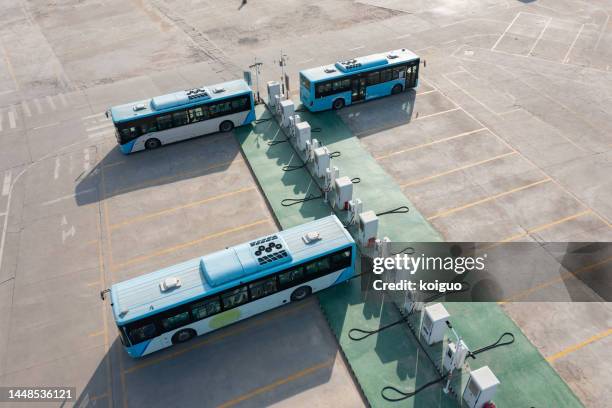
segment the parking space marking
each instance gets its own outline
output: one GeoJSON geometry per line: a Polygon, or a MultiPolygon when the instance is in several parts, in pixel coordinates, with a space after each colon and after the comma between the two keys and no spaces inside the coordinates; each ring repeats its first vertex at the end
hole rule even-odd
{"type": "Polygon", "coordinates": [[[360,46],[359,46],[349,49],[349,51],[354,51],[359,50],[365,48],[365,47],[366,46],[362,45],[360,46]]]}
{"type": "Polygon", "coordinates": [[[60,162],[60,158],[58,155],[55,160],[54,173],[54,178],[56,181],[59,177],[60,162]]]}
{"type": "Polygon", "coordinates": [[[552,17],[550,17],[542,30],[537,38],[535,42],[527,54],[528,56],[532,54],[532,53],[543,36],[545,32],[552,20],[552,17]]]}
{"type": "Polygon", "coordinates": [[[15,129],[16,128],[16,124],[15,111],[11,110],[8,112],[9,125],[11,129],[15,129]]]}
{"type": "Polygon", "coordinates": [[[433,220],[439,218],[445,217],[454,213],[479,205],[488,202],[492,201],[501,197],[515,193],[538,185],[552,181],[551,177],[547,177],[547,178],[531,183],[503,192],[466,204],[461,206],[442,211],[427,218],[427,220],[433,220]]]}
{"type": "Polygon", "coordinates": [[[125,370],[122,370],[122,374],[129,374],[141,369],[176,357],[198,348],[241,333],[253,328],[258,327],[270,321],[298,311],[312,304],[314,300],[308,300],[294,305],[287,305],[282,308],[268,312],[262,317],[243,321],[236,325],[220,333],[219,332],[206,335],[202,341],[194,343],[193,345],[170,352],[164,354],[159,357],[148,359],[125,370]]]}
{"type": "Polygon", "coordinates": [[[90,193],[96,191],[96,187],[92,187],[94,188],[91,188],[79,191],[80,192],[73,193],[40,203],[41,206],[46,206],[60,202],[64,200],[74,198],[80,195],[90,193]]]}
{"type": "MultiPolygon", "coordinates": [[[[449,82],[477,103],[482,106],[488,111],[493,114],[497,116],[501,115],[483,102],[474,96],[457,83],[448,77],[450,75],[458,73],[467,73],[467,71],[463,71],[465,72],[457,72],[449,74],[442,74],[443,77],[449,82]]],[[[505,114],[509,112],[501,112],[505,114]]]]}
{"type": "Polygon", "coordinates": [[[570,346],[563,350],[557,353],[546,358],[549,363],[551,363],[560,358],[564,357],[569,354],[585,347],[612,334],[612,327],[587,339],[577,344],[570,346]]]}
{"type": "Polygon", "coordinates": [[[508,25],[504,31],[497,40],[491,48],[491,50],[494,50],[508,31],[518,18],[521,13],[522,12],[520,12],[516,14],[516,15],[509,25],[508,25]]]}
{"type": "Polygon", "coordinates": [[[81,119],[85,121],[86,120],[102,117],[105,117],[105,113],[103,112],[101,113],[97,113],[82,117],[81,119]]]}
{"type": "Polygon", "coordinates": [[[88,128],[86,128],[86,132],[91,132],[97,130],[106,128],[113,127],[113,126],[112,122],[109,121],[108,123],[103,123],[105,124],[95,126],[88,128]]]}
{"type": "Polygon", "coordinates": [[[595,269],[600,266],[604,265],[612,261],[612,257],[608,257],[608,258],[590,265],[578,269],[578,270],[571,272],[566,272],[562,273],[559,277],[549,280],[525,290],[517,293],[517,294],[498,302],[498,304],[503,304],[516,301],[525,297],[532,293],[544,288],[548,287],[554,284],[562,282],[572,278],[576,279],[576,275],[595,269]]]}
{"type": "Polygon", "coordinates": [[[532,234],[564,223],[588,214],[592,214],[592,210],[586,210],[570,216],[564,217],[559,219],[527,230],[523,233],[508,237],[499,241],[501,243],[508,242],[525,237],[532,234]]]}
{"type": "Polygon", "coordinates": [[[416,93],[416,97],[417,96],[425,95],[431,93],[439,91],[435,89],[433,89],[431,90],[418,93],[416,93]]]}
{"type": "Polygon", "coordinates": [[[42,114],[43,113],[42,106],[39,100],[40,99],[34,99],[34,103],[37,109],[38,114],[42,114]]]}
{"type": "Polygon", "coordinates": [[[51,108],[52,110],[56,110],[56,106],[51,96],[47,95],[46,98],[48,104],[51,108]]]}
{"type": "Polygon", "coordinates": [[[265,386],[260,387],[250,392],[219,405],[217,408],[228,408],[242,402],[261,394],[266,393],[280,386],[311,374],[321,369],[331,367],[335,364],[335,357],[323,362],[299,371],[279,380],[265,386]]]}
{"type": "Polygon", "coordinates": [[[31,117],[31,112],[29,106],[26,101],[22,101],[21,105],[25,115],[28,117],[31,117]]]}
{"type": "Polygon", "coordinates": [[[110,225],[111,230],[117,229],[133,223],[141,222],[141,221],[153,218],[179,210],[196,206],[209,202],[218,200],[250,191],[256,190],[256,186],[249,187],[232,191],[185,204],[169,208],[159,211],[132,218],[123,222],[110,225]]]}
{"type": "MultiPolygon", "coordinates": [[[[107,377],[107,394],[109,397],[109,406],[112,406],[112,379],[110,355],[110,342],[107,315],[104,302],[102,302],[101,312],[102,312],[104,336],[105,358],[107,377]]],[[[96,225],[98,257],[99,281],[93,284],[98,285],[101,291],[105,289],[105,275],[104,273],[105,269],[102,244],[102,213],[100,210],[96,225]]],[[[91,286],[90,282],[87,286],[91,286]]]]}
{"type": "Polygon", "coordinates": [[[10,190],[12,177],[12,172],[10,171],[6,171],[4,177],[2,191],[2,196],[6,196],[9,194],[10,190]]]}
{"type": "Polygon", "coordinates": [[[570,46],[563,60],[563,64],[567,64],[569,61],[569,57],[572,50],[576,43],[584,28],[585,24],[582,24],[576,36],[570,46]]]}
{"type": "Polygon", "coordinates": [[[406,149],[402,149],[388,154],[375,157],[376,160],[382,160],[397,155],[422,148],[441,143],[458,138],[471,135],[488,129],[482,128],[466,132],[456,135],[437,140],[419,145],[411,147],[406,149]]]}
{"type": "Polygon", "coordinates": [[[418,116],[413,120],[420,120],[426,118],[432,117],[448,113],[459,110],[458,106],[457,108],[454,108],[443,111],[430,114],[423,116],[418,116]]]}
{"type": "Polygon", "coordinates": [[[100,336],[106,333],[105,332],[103,329],[102,331],[94,332],[91,333],[87,336],[90,337],[95,337],[100,336]]]}
{"type": "Polygon", "coordinates": [[[84,151],[84,170],[85,172],[89,171],[90,167],[91,167],[90,160],[90,152],[88,148],[85,148],[84,151]]]}
{"type": "Polygon", "coordinates": [[[270,218],[264,218],[252,223],[246,224],[201,237],[194,240],[183,243],[157,251],[144,255],[132,258],[114,265],[112,267],[113,270],[117,270],[128,265],[177,251],[197,244],[209,240],[231,233],[254,227],[255,226],[271,222],[270,218]]]}
{"type": "Polygon", "coordinates": [[[405,183],[400,185],[401,188],[415,185],[441,177],[460,171],[464,170],[484,164],[507,157],[518,153],[515,151],[510,152],[506,153],[496,156],[480,161],[468,164],[460,167],[429,176],[416,180],[405,183]]]}
{"type": "Polygon", "coordinates": [[[3,124],[2,126],[3,120],[3,115],[1,111],[0,114],[0,131],[4,130],[3,129],[3,124]]]}
{"type": "Polygon", "coordinates": [[[64,107],[68,107],[68,104],[66,99],[63,93],[59,93],[58,96],[63,106],[64,107]]]}

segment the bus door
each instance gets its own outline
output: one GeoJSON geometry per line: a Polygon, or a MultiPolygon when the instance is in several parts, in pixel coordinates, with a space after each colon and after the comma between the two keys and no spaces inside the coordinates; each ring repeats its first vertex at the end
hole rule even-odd
{"type": "Polygon", "coordinates": [[[355,77],[351,79],[352,103],[363,101],[365,99],[366,77],[355,77]]]}
{"type": "Polygon", "coordinates": [[[407,66],[406,77],[406,89],[414,88],[416,86],[417,76],[418,65],[407,66]]]}

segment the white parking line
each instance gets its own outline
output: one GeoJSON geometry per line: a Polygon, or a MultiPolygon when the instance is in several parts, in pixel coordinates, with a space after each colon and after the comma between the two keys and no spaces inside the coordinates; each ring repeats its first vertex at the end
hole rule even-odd
{"type": "Polygon", "coordinates": [[[91,165],[89,161],[90,161],[90,153],[88,148],[85,148],[84,151],[84,161],[85,159],[84,166],[84,170],[87,171],[90,169],[91,165]]]}
{"type": "Polygon", "coordinates": [[[101,116],[105,116],[105,114],[103,111],[102,113],[98,113],[82,117],[81,119],[84,120],[86,120],[99,117],[101,116]]]}
{"type": "Polygon", "coordinates": [[[59,177],[60,161],[59,155],[57,158],[56,156],[54,171],[54,178],[56,181],[59,177]]]}
{"type": "Polygon", "coordinates": [[[298,65],[301,65],[307,63],[311,61],[313,61],[313,59],[311,58],[309,59],[303,60],[299,62],[298,61],[298,65]]]}
{"type": "Polygon", "coordinates": [[[64,107],[67,107],[68,105],[67,101],[63,93],[59,93],[58,96],[61,102],[64,107]]]}
{"type": "Polygon", "coordinates": [[[410,34],[403,34],[405,35],[401,35],[394,38],[395,39],[401,39],[406,38],[412,35],[410,34]]]}
{"type": "Polygon", "coordinates": [[[520,11],[514,18],[511,22],[506,28],[495,43],[491,48],[491,50],[494,50],[500,42],[501,40],[504,36],[506,34],[517,19],[521,13],[520,11]]]}
{"type": "Polygon", "coordinates": [[[113,125],[110,121],[101,125],[91,127],[86,129],[86,132],[90,132],[98,130],[105,128],[108,128],[113,126],[113,125]]]}
{"type": "Polygon", "coordinates": [[[527,54],[527,55],[531,55],[539,42],[543,36],[544,33],[548,27],[552,20],[552,18],[549,18],[549,19],[545,25],[541,32],[537,38],[534,44],[531,48],[527,54]]]}
{"type": "Polygon", "coordinates": [[[97,132],[92,133],[88,135],[88,138],[94,138],[102,136],[109,136],[113,134],[114,132],[114,130],[109,128],[109,129],[97,132]]]}
{"type": "Polygon", "coordinates": [[[578,39],[581,33],[584,28],[585,24],[584,25],[583,23],[578,32],[566,54],[563,60],[563,64],[567,64],[568,63],[570,54],[578,39]]]}
{"type": "Polygon", "coordinates": [[[43,113],[42,106],[39,99],[34,99],[34,102],[36,106],[38,113],[41,114],[43,113]]]}
{"type": "Polygon", "coordinates": [[[56,106],[51,96],[46,96],[47,103],[48,103],[52,110],[56,110],[56,106]]]}
{"type": "Polygon", "coordinates": [[[24,113],[27,117],[31,117],[31,112],[29,107],[26,101],[23,101],[22,104],[22,106],[24,113]]]}
{"type": "Polygon", "coordinates": [[[349,49],[349,51],[354,51],[365,48],[365,46],[363,45],[361,46],[360,46],[353,48],[349,49]]]}
{"type": "Polygon", "coordinates": [[[0,131],[4,130],[3,129],[2,123],[3,121],[3,116],[1,111],[0,113],[0,131]]]}
{"type": "Polygon", "coordinates": [[[11,171],[9,171],[5,173],[2,190],[2,196],[5,196],[9,194],[10,190],[12,175],[11,171]]]}
{"type": "Polygon", "coordinates": [[[39,205],[44,206],[45,206],[53,204],[64,200],[76,197],[80,195],[89,193],[97,190],[95,189],[97,188],[92,188],[84,190],[71,194],[67,195],[51,200],[43,202],[39,205]]]}
{"type": "Polygon", "coordinates": [[[11,129],[17,128],[16,127],[16,125],[15,112],[11,110],[11,111],[8,112],[9,124],[11,129]]]}

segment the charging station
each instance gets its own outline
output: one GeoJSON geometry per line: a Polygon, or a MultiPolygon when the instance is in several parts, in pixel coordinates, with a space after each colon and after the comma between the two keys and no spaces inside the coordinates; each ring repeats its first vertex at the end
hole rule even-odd
{"type": "Polygon", "coordinates": [[[336,178],[334,184],[335,198],[333,202],[334,207],[341,210],[349,210],[349,202],[352,198],[353,190],[353,184],[350,178],[346,176],[342,177],[336,178]]]}
{"type": "Polygon", "coordinates": [[[468,408],[484,408],[486,404],[492,400],[500,383],[497,378],[487,365],[471,372],[463,394],[463,400],[468,408]]]}
{"type": "Polygon", "coordinates": [[[267,83],[268,103],[268,105],[273,108],[276,107],[277,100],[277,96],[280,100],[281,90],[281,86],[279,82],[275,81],[271,81],[267,83]]]}
{"type": "Polygon", "coordinates": [[[377,236],[378,228],[378,218],[375,212],[370,210],[371,211],[366,211],[359,214],[359,221],[358,240],[361,245],[368,247],[370,247],[374,245],[377,236]]]}
{"type": "Polygon", "coordinates": [[[441,303],[436,304],[425,307],[421,327],[421,337],[426,341],[428,345],[432,345],[443,340],[445,332],[447,327],[446,322],[450,316],[450,315],[441,303]]]}
{"type": "Polygon", "coordinates": [[[317,177],[321,178],[325,177],[327,168],[330,168],[330,161],[331,163],[330,153],[327,147],[319,147],[314,150],[314,170],[317,177]]]}

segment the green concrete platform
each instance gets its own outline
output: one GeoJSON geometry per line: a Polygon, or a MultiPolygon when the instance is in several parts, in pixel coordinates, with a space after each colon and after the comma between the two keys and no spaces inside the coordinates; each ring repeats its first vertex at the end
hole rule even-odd
{"type": "MultiPolygon", "coordinates": [[[[351,328],[371,330],[397,320],[401,317],[397,307],[388,296],[366,293],[361,290],[361,280],[356,279],[326,290],[318,295],[321,307],[366,398],[372,407],[457,407],[467,375],[456,376],[453,383],[458,395],[447,395],[442,392],[442,386],[435,385],[411,398],[395,403],[385,401],[379,392],[388,384],[408,392],[438,377],[436,370],[419,348],[413,335],[405,324],[393,327],[359,342],[351,340],[347,335],[351,328]]],[[[476,349],[492,343],[504,332],[511,332],[517,337],[514,344],[484,353],[468,363],[474,369],[488,364],[502,383],[494,400],[499,407],[582,407],[569,388],[497,304],[481,303],[448,303],[447,308],[451,314],[453,324],[471,348],[476,349]]],[[[384,211],[406,205],[412,210],[408,213],[384,216],[379,218],[379,236],[387,236],[394,242],[435,242],[443,239],[415,209],[396,184],[380,167],[334,112],[314,114],[299,112],[303,120],[307,120],[313,129],[322,129],[312,134],[332,151],[341,151],[341,156],[333,159],[332,164],[339,167],[341,176],[359,177],[362,181],[354,186],[354,196],[363,200],[365,210],[384,211]]],[[[283,229],[331,214],[331,208],[321,198],[289,207],[281,206],[281,200],[289,198],[298,199],[321,194],[317,183],[304,168],[286,173],[281,168],[285,165],[300,165],[301,161],[289,143],[281,143],[269,147],[268,142],[285,140],[285,136],[269,112],[262,105],[256,108],[257,118],[263,122],[235,130],[236,136],[270,206],[283,229]]],[[[442,353],[442,344],[427,349],[428,354],[439,364],[442,353]]],[[[418,315],[410,318],[414,327],[418,327],[418,315]]],[[[337,214],[345,221],[345,214],[337,214]]]]}

